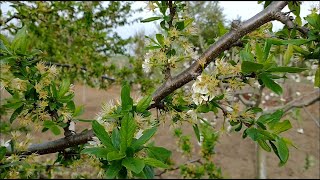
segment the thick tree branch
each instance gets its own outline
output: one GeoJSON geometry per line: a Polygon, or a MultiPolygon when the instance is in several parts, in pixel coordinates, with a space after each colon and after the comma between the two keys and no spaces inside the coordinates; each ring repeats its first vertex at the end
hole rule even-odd
{"type": "MultiPolygon", "coordinates": [[[[242,23],[234,23],[231,31],[222,37],[215,43],[208,48],[200,57],[197,61],[196,61],[188,68],[178,75],[174,77],[169,79],[160,86],[153,95],[153,99],[156,104],[160,104],[159,102],[165,97],[177,89],[194,79],[201,74],[201,73],[219,54],[228,49],[235,43],[244,36],[258,28],[262,25],[268,22],[276,19],[276,14],[281,13],[281,10],[289,3],[285,1],[273,1],[269,6],[248,20],[242,23]]],[[[30,146],[27,152],[20,152],[20,154],[30,154],[34,152],[41,154],[45,154],[57,152],[69,147],[85,143],[92,138],[94,134],[92,130],[77,135],[73,135],[65,138],[59,139],[54,141],[41,144],[34,144],[30,146]]]]}
{"type": "Polygon", "coordinates": [[[177,89],[199,76],[203,70],[203,69],[207,67],[209,63],[213,61],[219,54],[228,49],[241,38],[245,35],[253,31],[258,28],[262,25],[268,22],[276,19],[276,15],[280,13],[282,9],[286,6],[288,2],[284,1],[273,1],[269,6],[262,11],[243,23],[235,24],[234,25],[231,31],[222,37],[215,43],[208,48],[200,57],[197,61],[196,61],[188,68],[178,75],[168,80],[161,85],[153,95],[153,99],[156,103],[160,101],[165,97],[177,89]]]}
{"type": "MultiPolygon", "coordinates": [[[[26,152],[14,152],[21,155],[29,155],[33,153],[36,153],[42,155],[42,154],[46,154],[58,152],[70,147],[85,143],[90,140],[91,140],[94,135],[93,131],[91,130],[84,132],[79,134],[70,136],[56,140],[39,144],[32,144],[28,149],[26,152]]],[[[9,151],[7,154],[8,155],[12,154],[13,153],[9,151]]]]}

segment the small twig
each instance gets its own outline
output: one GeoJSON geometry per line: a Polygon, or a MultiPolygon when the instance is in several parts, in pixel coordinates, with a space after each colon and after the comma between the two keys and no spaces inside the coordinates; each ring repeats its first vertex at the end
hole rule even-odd
{"type": "MultiPolygon", "coordinates": [[[[168,171],[172,171],[176,170],[180,168],[180,166],[176,166],[178,167],[174,167],[172,168],[166,169],[162,171],[158,174],[154,175],[156,176],[160,176],[167,172],[168,171]]],[[[198,163],[202,165],[203,163],[202,164],[201,159],[195,159],[197,160],[192,160],[185,163],[184,164],[184,165],[190,163],[198,163]]]]}
{"type": "Polygon", "coordinates": [[[307,113],[316,124],[319,128],[320,126],[319,121],[316,119],[314,117],[305,107],[304,105],[303,108],[306,113],[307,113]]]}

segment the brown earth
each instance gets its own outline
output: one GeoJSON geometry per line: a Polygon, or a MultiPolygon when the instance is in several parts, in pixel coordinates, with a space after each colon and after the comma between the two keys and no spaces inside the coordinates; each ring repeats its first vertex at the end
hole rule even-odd
{"type": "MultiPolygon", "coordinates": [[[[301,108],[302,122],[300,126],[297,120],[291,120],[293,128],[284,133],[285,137],[290,138],[299,149],[290,147],[290,155],[287,164],[283,167],[278,167],[279,160],[274,153],[266,153],[267,161],[267,178],[287,178],[291,179],[302,178],[320,178],[319,164],[320,156],[320,133],[319,128],[311,117],[301,108]],[[304,169],[307,155],[311,156],[315,159],[315,164],[307,170],[304,169]],[[304,130],[304,134],[299,134],[296,130],[301,126],[304,130]]],[[[251,139],[247,138],[243,140],[241,137],[242,133],[236,132],[229,133],[225,132],[220,135],[218,144],[216,146],[216,153],[214,159],[214,163],[218,166],[222,168],[222,173],[225,178],[255,178],[255,144],[251,139]]],[[[81,118],[86,119],[93,119],[100,110],[101,104],[112,99],[116,99],[120,97],[120,86],[114,86],[107,90],[100,90],[79,85],[75,85],[75,101],[76,105],[84,105],[85,111],[81,118]]],[[[186,158],[181,156],[181,153],[176,150],[176,141],[169,129],[168,123],[169,119],[167,119],[165,125],[160,127],[154,139],[156,145],[163,146],[173,151],[172,158],[177,164],[187,162],[186,158]]],[[[320,113],[319,111],[320,103],[318,102],[306,108],[316,121],[320,121],[320,113]]],[[[301,94],[307,93],[312,91],[313,87],[304,83],[293,85],[294,90],[300,90],[301,94]]],[[[75,131],[79,132],[86,128],[91,129],[90,123],[77,122],[75,131]]],[[[162,176],[162,178],[181,178],[178,171],[173,171],[162,176]]],[[[46,133],[41,135],[41,140],[46,141],[56,139],[51,133],[46,133]]],[[[194,136],[194,132],[190,126],[184,126],[184,133],[194,136]]],[[[193,137],[193,144],[196,153],[199,149],[199,146],[193,137]]],[[[217,131],[221,126],[221,122],[217,122],[217,131]]],[[[136,92],[131,95],[135,96],[136,92]]],[[[195,159],[195,156],[190,159],[195,159]]]]}

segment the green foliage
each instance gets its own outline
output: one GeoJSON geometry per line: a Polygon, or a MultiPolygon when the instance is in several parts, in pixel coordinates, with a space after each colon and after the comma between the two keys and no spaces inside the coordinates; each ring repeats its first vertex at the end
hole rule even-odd
{"type": "Polygon", "coordinates": [[[289,155],[288,145],[292,145],[289,141],[283,140],[285,139],[280,136],[280,133],[284,132],[292,128],[292,126],[289,120],[285,120],[281,122],[280,120],[284,113],[282,110],[277,110],[276,112],[268,114],[264,114],[259,117],[254,123],[258,126],[256,127],[250,127],[246,129],[243,133],[243,137],[246,138],[248,135],[253,141],[257,141],[260,147],[261,147],[268,152],[271,152],[271,147],[274,152],[279,158],[280,162],[280,165],[284,165],[287,162],[289,155]]]}
{"type": "Polygon", "coordinates": [[[102,143],[102,147],[85,148],[82,152],[84,154],[90,154],[96,156],[106,166],[106,176],[110,178],[120,177],[127,178],[131,171],[135,177],[136,176],[144,178],[153,177],[153,168],[169,168],[169,166],[165,163],[172,153],[164,148],[150,145],[146,146],[144,145],[155,135],[157,128],[155,127],[144,130],[140,138],[136,138],[135,135],[138,127],[134,119],[135,113],[145,113],[146,108],[150,105],[151,101],[150,96],[146,96],[136,104],[138,105],[133,107],[133,101],[130,95],[130,87],[128,83],[124,82],[121,91],[121,108],[117,109],[121,111],[116,113],[119,113],[120,131],[117,126],[112,130],[112,134],[110,134],[104,129],[106,128],[96,120],[92,122],[92,127],[95,134],[102,143]],[[146,151],[148,152],[148,156],[139,157],[141,153],[146,151]],[[127,172],[124,175],[123,172],[127,172]]]}

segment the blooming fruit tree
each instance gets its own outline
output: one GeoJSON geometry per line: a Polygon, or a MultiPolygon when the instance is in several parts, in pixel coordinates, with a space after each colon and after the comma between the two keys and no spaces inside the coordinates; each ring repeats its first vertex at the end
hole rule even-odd
{"type": "Polygon", "coordinates": [[[205,114],[212,113],[223,118],[223,124],[227,124],[236,131],[242,131],[242,138],[249,138],[265,151],[274,153],[279,159],[279,165],[285,165],[289,157],[289,147],[295,145],[290,139],[281,134],[292,127],[289,119],[282,120],[284,116],[291,108],[306,106],[318,101],[319,97],[320,17],[316,11],[312,11],[305,19],[307,23],[302,26],[300,11],[300,3],[283,1],[264,2],[264,10],[246,21],[233,20],[229,29],[219,26],[220,35],[201,55],[187,37],[197,36],[198,30],[190,17],[185,13],[186,3],[177,1],[150,1],[148,6],[157,15],[141,20],[141,23],[158,22],[162,30],[153,37],[146,37],[149,41],[142,65],[146,78],[156,76],[154,82],[162,81],[158,88],[138,99],[133,99],[130,94],[131,86],[126,80],[122,82],[120,101],[103,105],[101,112],[95,120],[82,120],[77,118],[84,109],[75,105],[73,86],[68,78],[59,78],[59,69],[54,65],[49,65],[43,62],[42,50],[33,49],[28,40],[28,31],[25,27],[20,29],[12,41],[1,35],[1,86],[12,96],[0,107],[4,110],[13,109],[9,122],[31,127],[42,132],[49,131],[57,135],[64,131],[64,138],[39,144],[32,144],[30,135],[23,136],[20,131],[11,131],[12,138],[0,146],[0,178],[29,178],[54,177],[54,168],[82,166],[90,166],[90,173],[77,172],[73,177],[132,178],[153,178],[171,170],[179,168],[183,178],[222,178],[221,170],[213,162],[214,148],[219,136],[219,130],[215,129],[214,120],[205,118],[205,114]],[[280,84],[283,79],[287,78],[287,74],[294,74],[312,70],[308,65],[295,66],[291,61],[293,56],[317,66],[314,72],[314,84],[316,91],[296,100],[270,110],[263,109],[261,105],[262,92],[265,88],[280,96],[283,90],[280,84]],[[184,155],[190,156],[192,149],[190,137],[184,134],[181,124],[186,123],[193,127],[195,137],[201,145],[200,159],[175,167],[171,155],[171,151],[150,141],[157,131],[158,127],[169,117],[173,129],[174,135],[178,140],[178,147],[184,155]],[[91,123],[92,129],[77,133],[70,129],[71,121],[83,121],[91,123]],[[41,155],[59,152],[54,164],[41,163],[37,158],[41,155]],[[271,23],[274,19],[281,22],[286,26],[277,33],[272,32],[271,23]],[[280,11],[287,5],[297,18],[280,11]],[[253,94],[251,99],[243,99],[243,94],[248,93],[248,89],[253,94]],[[285,48],[283,57],[283,51],[278,52],[277,48],[285,48]],[[156,169],[164,170],[157,174],[156,169]],[[200,164],[195,167],[193,163],[200,164]]]}

